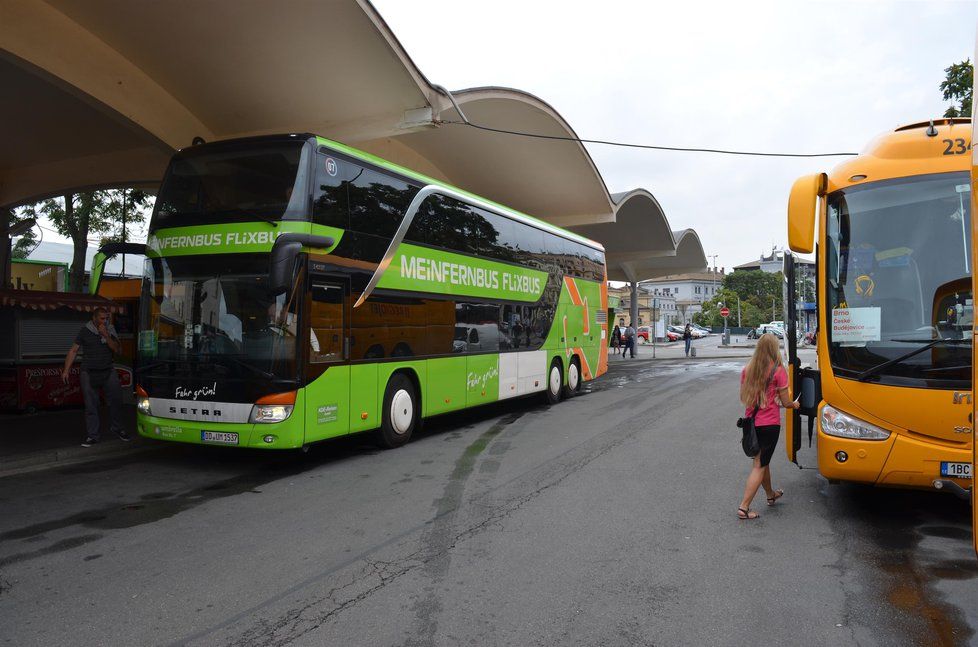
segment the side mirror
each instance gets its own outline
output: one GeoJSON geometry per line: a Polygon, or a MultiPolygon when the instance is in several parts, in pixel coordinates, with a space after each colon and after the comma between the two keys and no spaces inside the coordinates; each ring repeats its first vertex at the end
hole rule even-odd
{"type": "Polygon", "coordinates": [[[788,203],[787,225],[789,246],[792,251],[802,253],[811,253],[814,249],[815,220],[818,198],[824,195],[827,185],[827,176],[823,173],[804,176],[795,181],[791,190],[788,203]]]}
{"type": "Polygon", "coordinates": [[[117,242],[111,242],[101,246],[93,258],[89,284],[89,293],[93,295],[97,295],[100,284],[105,264],[109,258],[122,254],[145,255],[147,250],[146,245],[141,243],[117,242]]]}
{"type": "Polygon", "coordinates": [[[332,237],[298,233],[286,233],[278,236],[270,252],[269,279],[269,290],[272,295],[278,295],[287,291],[292,284],[295,273],[295,260],[303,247],[321,248],[326,249],[331,247],[336,243],[332,237]]]}

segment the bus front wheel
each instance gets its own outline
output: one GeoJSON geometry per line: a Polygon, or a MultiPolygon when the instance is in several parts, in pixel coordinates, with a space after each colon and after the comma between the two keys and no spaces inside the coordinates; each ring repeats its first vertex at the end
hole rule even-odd
{"type": "Polygon", "coordinates": [[[558,358],[554,358],[551,364],[548,374],[546,394],[546,399],[549,404],[555,404],[559,403],[562,397],[563,389],[563,373],[561,363],[558,358]]]}
{"type": "Polygon", "coordinates": [[[385,392],[382,415],[382,424],[377,433],[378,444],[385,448],[396,448],[408,442],[417,425],[418,418],[420,414],[417,397],[413,383],[407,376],[397,373],[390,378],[385,392]]]}

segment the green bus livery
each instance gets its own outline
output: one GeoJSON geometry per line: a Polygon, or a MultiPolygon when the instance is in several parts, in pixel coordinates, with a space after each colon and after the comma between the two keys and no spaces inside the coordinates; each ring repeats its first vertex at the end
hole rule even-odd
{"type": "Polygon", "coordinates": [[[583,383],[602,374],[607,368],[607,290],[603,247],[585,238],[341,144],[311,135],[282,135],[203,144],[177,152],[166,171],[149,229],[138,327],[136,383],[139,434],[179,442],[287,449],[346,434],[373,431],[382,446],[394,447],[407,442],[422,418],[537,392],[553,403],[578,391],[583,383]]]}

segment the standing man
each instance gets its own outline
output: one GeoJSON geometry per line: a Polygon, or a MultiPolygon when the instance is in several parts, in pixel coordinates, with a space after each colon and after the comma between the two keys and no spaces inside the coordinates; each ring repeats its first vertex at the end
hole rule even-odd
{"type": "Polygon", "coordinates": [[[107,309],[99,307],[92,313],[92,319],[81,328],[66,358],[62,374],[63,383],[68,383],[69,371],[79,350],[83,351],[80,380],[84,398],[87,434],[82,446],[88,448],[100,441],[100,426],[98,389],[102,389],[108,404],[111,430],[118,435],[121,440],[128,442],[130,438],[122,425],[121,414],[122,394],[117,374],[113,366],[113,354],[120,352],[121,348],[116,331],[108,321],[109,316],[107,309]]]}
{"type": "Polygon", "coordinates": [[[624,360],[626,352],[630,352],[632,358],[635,358],[635,343],[636,331],[630,322],[624,333],[625,344],[622,351],[622,357],[624,360]]]}
{"type": "Polygon", "coordinates": [[[686,357],[689,357],[692,338],[692,331],[690,323],[686,323],[683,334],[683,337],[685,345],[685,353],[686,357]]]}

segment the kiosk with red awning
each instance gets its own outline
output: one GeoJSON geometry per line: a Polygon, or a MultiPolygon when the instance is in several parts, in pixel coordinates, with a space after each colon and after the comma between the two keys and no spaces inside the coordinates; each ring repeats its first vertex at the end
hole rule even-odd
{"type": "MultiPolygon", "coordinates": [[[[80,365],[76,360],[67,385],[62,382],[60,375],[65,358],[80,328],[89,319],[96,308],[104,308],[112,314],[124,314],[123,306],[101,297],[75,293],[16,290],[0,290],[0,411],[24,411],[82,405],[83,401],[79,380],[80,365]]],[[[116,365],[124,391],[132,385],[132,372],[130,367],[116,365]]]]}

